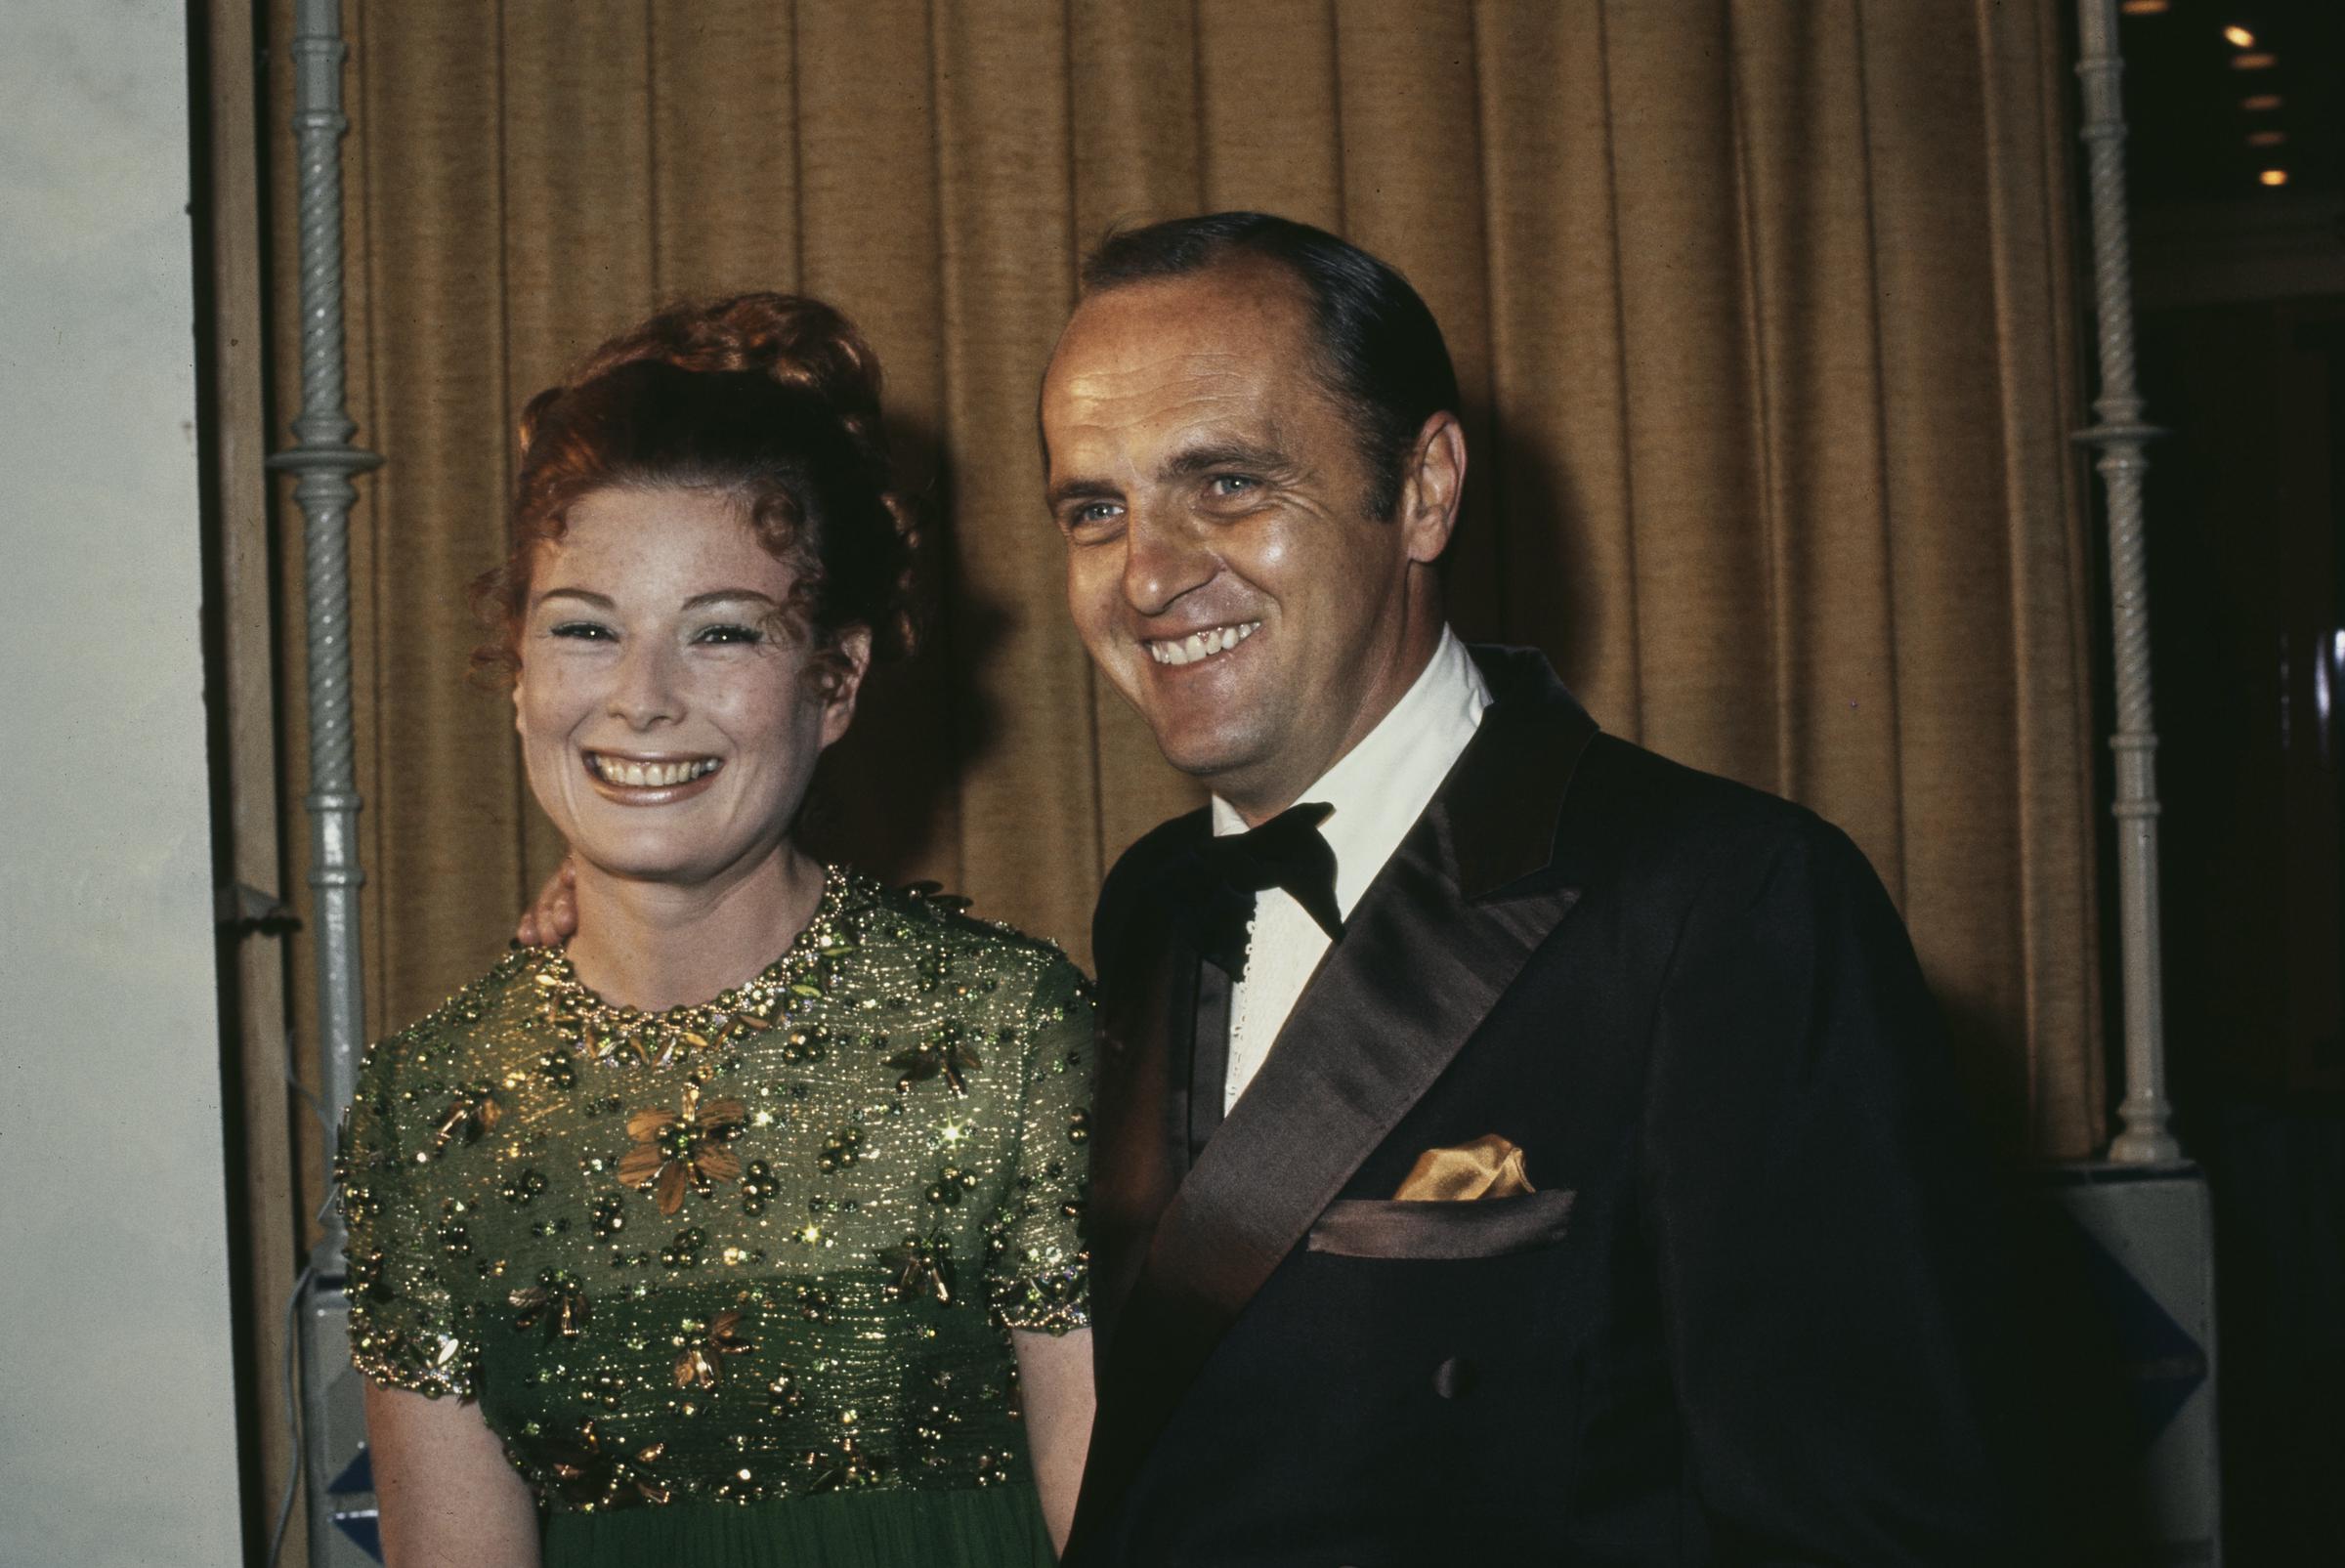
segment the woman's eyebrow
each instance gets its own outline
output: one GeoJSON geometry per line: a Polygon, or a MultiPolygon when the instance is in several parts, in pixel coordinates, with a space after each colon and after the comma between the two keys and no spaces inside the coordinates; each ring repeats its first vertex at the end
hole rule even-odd
{"type": "MultiPolygon", "coordinates": [[[[686,600],[682,608],[690,610],[714,604],[746,602],[777,610],[781,607],[770,595],[748,587],[726,587],[696,594],[686,600]]],[[[562,587],[548,590],[537,597],[538,605],[557,599],[572,599],[603,610],[617,610],[616,602],[608,596],[588,589],[576,587],[562,587]]]]}
{"type": "Polygon", "coordinates": [[[562,598],[577,600],[597,608],[608,610],[616,609],[615,602],[607,596],[587,589],[573,587],[561,587],[547,590],[536,597],[536,603],[541,605],[550,600],[562,598]]]}
{"type": "Polygon", "coordinates": [[[683,608],[689,610],[725,602],[751,602],[779,610],[779,604],[770,596],[760,591],[744,587],[733,587],[712,590],[694,595],[686,600],[683,608]]]}

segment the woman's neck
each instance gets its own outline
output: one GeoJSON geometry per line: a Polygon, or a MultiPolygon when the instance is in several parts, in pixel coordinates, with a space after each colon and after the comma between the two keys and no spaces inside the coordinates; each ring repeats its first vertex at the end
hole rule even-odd
{"type": "Polygon", "coordinates": [[[826,874],[820,865],[787,842],[772,855],[736,875],[690,887],[630,880],[580,863],[575,875],[578,929],[567,952],[579,981],[613,1003],[651,1011],[704,1001],[753,977],[785,950],[816,912],[826,874]]]}

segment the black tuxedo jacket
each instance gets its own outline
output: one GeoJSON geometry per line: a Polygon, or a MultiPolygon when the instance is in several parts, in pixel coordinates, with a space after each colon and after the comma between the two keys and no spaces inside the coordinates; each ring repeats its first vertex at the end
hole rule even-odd
{"type": "Polygon", "coordinates": [[[1094,925],[1102,1024],[1090,1213],[1100,1405],[1068,1563],[1237,1565],[1976,1563],[2015,1561],[1980,1391],[2001,1313],[1986,1174],[1965,1130],[1935,1010],[1894,907],[1855,845],[1809,812],[1601,736],[1535,653],[1476,649],[1495,699],[1470,747],[1356,909],[1228,1120],[1189,1101],[1201,960],[1167,909],[1169,878],[1211,828],[1203,811],[1163,826],[1130,850],[1107,878],[1094,925]],[[1421,1152],[1495,1132],[1524,1150],[1534,1194],[1474,1202],[1398,1204],[1390,1197],[1421,1152]]]}

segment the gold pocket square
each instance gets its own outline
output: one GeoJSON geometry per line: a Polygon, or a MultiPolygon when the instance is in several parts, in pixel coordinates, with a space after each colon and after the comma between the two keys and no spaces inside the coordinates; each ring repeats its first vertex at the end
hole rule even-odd
{"type": "Polygon", "coordinates": [[[1524,1151],[1495,1132],[1459,1146],[1428,1149],[1420,1156],[1393,1195],[1395,1201],[1464,1201],[1523,1196],[1535,1191],[1526,1176],[1524,1151]]]}

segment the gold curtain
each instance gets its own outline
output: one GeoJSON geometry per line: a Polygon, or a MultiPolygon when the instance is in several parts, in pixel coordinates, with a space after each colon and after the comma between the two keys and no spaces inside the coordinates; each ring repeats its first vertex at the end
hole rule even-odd
{"type": "MultiPolygon", "coordinates": [[[[501,694],[467,684],[464,583],[498,558],[516,408],[598,339],[672,296],[772,285],[828,296],[863,323],[889,371],[891,418],[928,498],[937,628],[924,657],[877,683],[829,780],[821,841],[892,878],[934,877],[1087,960],[1088,909],[1103,869],[1139,831],[1198,800],[1087,661],[1061,609],[1061,547],[1041,507],[1034,399],[1085,245],[1111,224],[1225,207],[1262,207],[1336,229],[1402,267],[1445,324],[1469,399],[1472,498],[1451,569],[1455,616],[1468,634],[1543,646],[1604,725],[1681,759],[1801,798],[1853,832],[1900,903],[1996,1134],[2014,1151],[2078,1157],[2102,1136],[2083,530],[2067,432],[2078,419],[2057,0],[409,0],[347,7],[350,402],[362,442],[388,459],[361,487],[352,544],[369,1029],[418,1015],[491,958],[560,848],[530,801],[501,694]]],[[[282,71],[273,119],[278,402],[295,400],[291,162],[282,71]]],[[[303,794],[297,514],[283,505],[286,800],[303,794]]],[[[298,1038],[309,1041],[309,955],[295,954],[298,1038]]],[[[283,60],[291,3],[273,0],[272,60],[283,60]]]]}

